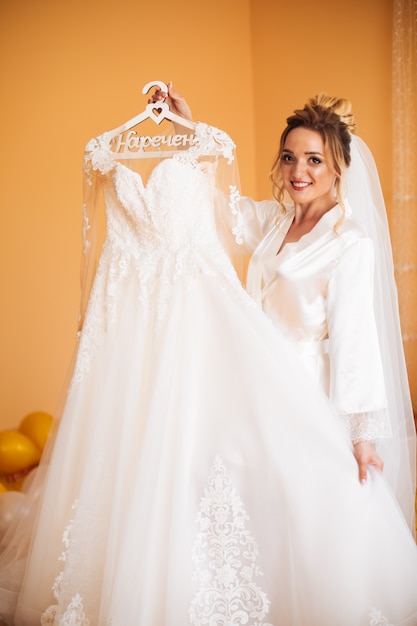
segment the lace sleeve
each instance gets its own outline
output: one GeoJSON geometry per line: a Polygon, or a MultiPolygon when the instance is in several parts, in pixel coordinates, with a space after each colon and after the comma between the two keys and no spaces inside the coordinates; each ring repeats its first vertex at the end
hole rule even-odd
{"type": "Polygon", "coordinates": [[[351,438],[352,442],[356,443],[360,441],[375,441],[381,439],[387,439],[392,436],[392,432],[387,412],[384,408],[380,410],[361,413],[353,413],[342,416],[351,438]]]}
{"type": "Polygon", "coordinates": [[[103,134],[90,140],[85,147],[83,169],[82,239],[83,246],[80,273],[81,293],[78,326],[78,332],[82,328],[101,248],[101,244],[103,237],[104,226],[102,222],[104,218],[104,209],[101,188],[102,178],[108,174],[115,166],[107,133],[103,134]]]}

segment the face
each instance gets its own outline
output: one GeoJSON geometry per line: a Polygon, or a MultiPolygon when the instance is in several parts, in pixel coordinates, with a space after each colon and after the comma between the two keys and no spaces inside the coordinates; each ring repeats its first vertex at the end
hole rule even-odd
{"type": "Polygon", "coordinates": [[[285,141],[280,162],[280,169],[285,189],[295,204],[310,206],[315,205],[321,209],[331,209],[335,204],[334,183],[336,178],[331,155],[325,147],[321,136],[318,132],[303,128],[295,128],[289,132],[285,141]]]}

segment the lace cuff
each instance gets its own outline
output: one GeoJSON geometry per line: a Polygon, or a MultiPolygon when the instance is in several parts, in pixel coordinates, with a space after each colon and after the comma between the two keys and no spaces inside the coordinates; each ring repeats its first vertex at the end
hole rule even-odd
{"type": "Polygon", "coordinates": [[[386,409],[382,409],[377,411],[347,414],[341,416],[350,434],[350,438],[354,444],[360,441],[373,441],[379,439],[384,439],[392,437],[392,431],[388,416],[386,409]]]}

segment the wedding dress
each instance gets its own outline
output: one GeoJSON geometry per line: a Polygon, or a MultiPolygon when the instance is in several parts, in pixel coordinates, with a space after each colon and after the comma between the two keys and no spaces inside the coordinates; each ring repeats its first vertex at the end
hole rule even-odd
{"type": "Polygon", "coordinates": [[[361,486],[349,438],[324,396],[299,368],[297,354],[243,289],[226,252],[241,236],[234,144],[226,134],[200,122],[193,142],[169,158],[153,159],[149,176],[138,171],[149,167],[150,159],[119,162],[105,134],[88,143],[86,157],[87,188],[91,197],[101,187],[106,209],[106,234],[96,269],[92,261],[92,214],[86,205],[85,217],[87,289],[76,358],[63,413],[45,453],[22,518],[6,537],[0,560],[0,618],[17,626],[51,625],[106,626],[271,626],[408,626],[417,625],[417,552],[414,540],[383,478],[371,469],[367,483],[361,486]]]}

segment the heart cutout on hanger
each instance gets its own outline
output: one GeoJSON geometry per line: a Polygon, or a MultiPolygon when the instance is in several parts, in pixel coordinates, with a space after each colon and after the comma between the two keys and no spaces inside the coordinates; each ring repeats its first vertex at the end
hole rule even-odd
{"type": "Polygon", "coordinates": [[[152,103],[148,104],[147,108],[149,116],[152,119],[158,124],[165,118],[166,114],[169,109],[168,105],[164,103],[159,102],[157,103],[152,103]]]}

